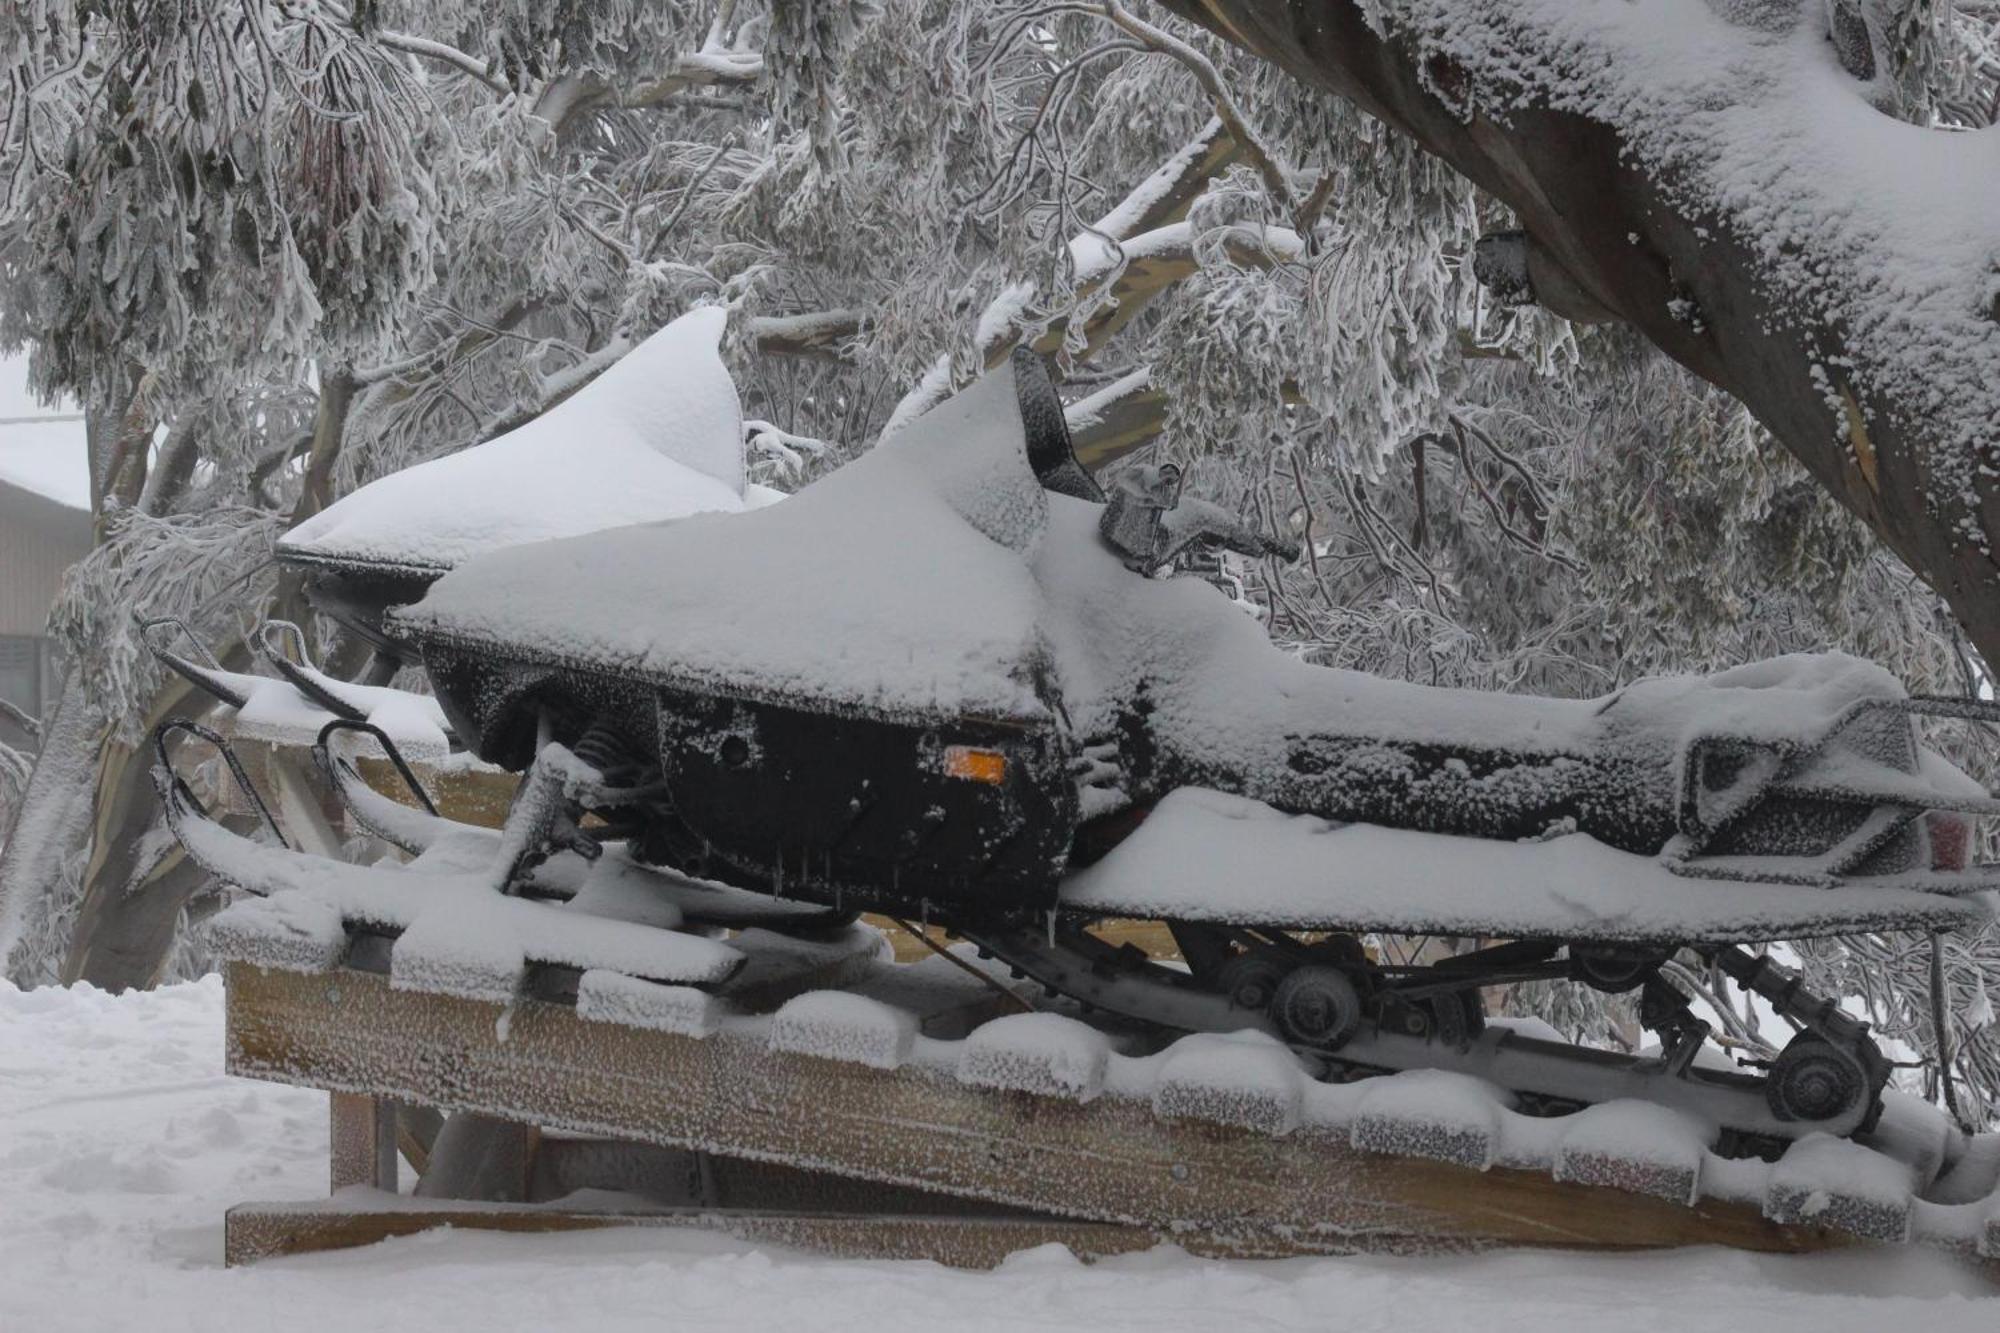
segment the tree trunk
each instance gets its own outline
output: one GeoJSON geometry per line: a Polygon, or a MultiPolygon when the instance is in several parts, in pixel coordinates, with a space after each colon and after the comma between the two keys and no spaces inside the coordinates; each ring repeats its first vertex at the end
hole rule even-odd
{"type": "MultiPolygon", "coordinates": [[[[208,701],[188,682],[172,675],[155,695],[136,743],[110,735],[98,746],[90,807],[92,814],[90,854],[83,876],[83,894],[60,966],[59,979],[67,985],[81,980],[113,992],[156,985],[172,955],[180,909],[209,880],[159,828],[161,813],[150,775],[156,760],[152,742],[152,730],[171,717],[201,713],[208,701]]],[[[222,656],[225,668],[239,671],[248,664],[240,644],[222,656]]]]}
{"type": "MultiPolygon", "coordinates": [[[[340,453],[349,413],[359,387],[350,367],[322,364],[319,369],[319,395],[302,488],[289,525],[294,526],[324,509],[333,499],[333,471],[340,453]]],[[[304,597],[302,577],[293,570],[281,569],[272,615],[305,626],[311,611],[304,597]]]]}
{"type": "MultiPolygon", "coordinates": [[[[1987,458],[2000,431],[1987,408],[2000,378],[2000,303],[1992,296],[1993,273],[1955,273],[1952,263],[1900,264],[1892,246],[1920,242],[1892,231],[1855,253],[1830,243],[1854,234],[1802,226],[1779,242],[1769,221],[1793,204],[1814,224],[1831,212],[1825,199],[1792,200],[1732,184],[1696,152],[1663,167],[1649,140],[1676,127],[1661,123],[1669,92],[1585,114],[1563,83],[1538,72],[1645,66],[1644,54],[1580,38],[1559,7],[1365,4],[1350,0],[1159,0],[1165,6],[1392,125],[1515,210],[1543,269],[1561,273],[1565,287],[1633,326],[1674,360],[1736,396],[1811,473],[1943,596],[1987,662],[2000,662],[2000,577],[1991,539],[2000,523],[2000,473],[1987,458]],[[1908,284],[1906,318],[1860,329],[1840,312],[1863,308],[1875,284],[1908,284]],[[1474,65],[1501,55],[1524,74],[1504,90],[1474,65]],[[1934,358],[1910,353],[1946,320],[1955,338],[1934,358]],[[1783,276],[1804,272],[1818,275],[1811,291],[1783,276]],[[1958,299],[1986,282],[1986,303],[1958,299]]],[[[1776,61],[1766,78],[1718,68],[1701,115],[1725,119],[1737,108],[1794,110],[1826,94],[1822,83],[1792,85],[1776,61]]],[[[1926,153],[1959,161],[1966,181],[1994,171],[1992,131],[1957,135],[1907,128],[1926,153]]],[[[1824,23],[1820,5],[1777,4],[1742,13],[1782,44],[1804,23],[1824,23]]],[[[1812,179],[1803,169],[1771,178],[1809,193],[1812,179]]],[[[1713,24],[1721,7],[1691,5],[1690,23],[1713,24]]]]}
{"type": "Polygon", "coordinates": [[[107,735],[108,723],[82,687],[80,671],[71,668],[38,751],[31,776],[0,856],[0,974],[23,984],[49,979],[51,955],[60,951],[49,942],[50,916],[65,864],[81,851],[89,831],[95,771],[93,759],[107,735]]]}

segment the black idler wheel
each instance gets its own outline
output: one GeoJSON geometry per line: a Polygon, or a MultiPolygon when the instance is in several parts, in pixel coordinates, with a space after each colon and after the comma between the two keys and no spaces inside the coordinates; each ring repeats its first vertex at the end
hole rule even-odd
{"type": "Polygon", "coordinates": [[[1437,996],[1425,1003],[1430,1013],[1432,1038],[1443,1045],[1459,1048],[1465,1047],[1485,1029],[1485,1013],[1482,999],[1478,989],[1469,989],[1437,996]]]}
{"type": "Polygon", "coordinates": [[[1216,975],[1217,989],[1235,1005],[1248,1010],[1261,1012],[1267,1009],[1286,974],[1288,966],[1285,960],[1268,951],[1252,950],[1235,956],[1221,966],[1216,975]]]}
{"type": "Polygon", "coordinates": [[[1282,1034],[1292,1042],[1327,1050],[1337,1049],[1352,1036],[1363,1018],[1363,1003],[1354,982],[1344,971],[1332,966],[1312,964],[1291,971],[1278,986],[1271,1002],[1271,1013],[1282,1034]]]}
{"type": "Polygon", "coordinates": [[[1622,993],[1640,987],[1657,972],[1666,955],[1656,951],[1610,945],[1573,945],[1569,949],[1569,967],[1571,976],[1593,989],[1608,994],[1622,993]]]}
{"type": "Polygon", "coordinates": [[[1773,1115],[1783,1121],[1804,1122],[1823,1120],[1842,1114],[1870,1093],[1865,1072],[1854,1056],[1826,1039],[1809,1032],[1796,1035],[1771,1065],[1765,1085],[1767,1104],[1773,1115]]]}

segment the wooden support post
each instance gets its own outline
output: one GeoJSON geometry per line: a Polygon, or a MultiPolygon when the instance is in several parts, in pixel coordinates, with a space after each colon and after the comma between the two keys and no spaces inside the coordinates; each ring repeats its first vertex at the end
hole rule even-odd
{"type": "Polygon", "coordinates": [[[335,1191],[362,1185],[392,1193],[398,1189],[396,1118],[394,1103],[373,1096],[335,1091],[330,1093],[330,1188],[335,1191]]]}
{"type": "Polygon", "coordinates": [[[338,859],[345,839],[340,829],[342,814],[337,803],[312,773],[309,753],[287,747],[265,746],[264,762],[265,786],[275,805],[274,812],[290,838],[305,851],[338,859]]]}
{"type": "Polygon", "coordinates": [[[419,1178],[427,1171],[431,1153],[442,1127],[443,1115],[432,1108],[403,1103],[397,1110],[397,1140],[401,1155],[419,1178]]]}

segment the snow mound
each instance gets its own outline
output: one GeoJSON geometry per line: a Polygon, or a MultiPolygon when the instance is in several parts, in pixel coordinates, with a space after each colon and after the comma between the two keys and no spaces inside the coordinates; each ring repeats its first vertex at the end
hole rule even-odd
{"type": "Polygon", "coordinates": [[[381,564],[430,571],[449,569],[474,555],[503,547],[709,511],[737,512],[762,500],[746,498],[740,400],[717,350],[728,316],[720,307],[702,307],[683,315],[642,342],[583,389],[528,423],[481,446],[395,472],[349,495],[295,528],[278,543],[281,555],[331,561],[381,564]]]}
{"type": "Polygon", "coordinates": [[[771,1019],[767,1041],[771,1050],[884,1069],[895,1069],[908,1058],[917,1033],[913,1015],[864,996],[840,991],[814,991],[787,1001],[771,1019]]]}
{"type": "Polygon", "coordinates": [[[1389,1078],[1369,1081],[1362,1090],[1349,1138],[1356,1150],[1437,1160],[1483,1170],[1492,1164],[1495,1146],[1500,1138],[1500,1112],[1506,1101],[1493,1085],[1471,1076],[1438,1070],[1414,1070],[1389,1078]]]}
{"type": "Polygon", "coordinates": [[[1899,1242],[1907,1239],[1911,1220],[1914,1173],[1909,1166],[1850,1141],[1813,1134],[1791,1145],[1774,1167],[1763,1205],[1766,1216],[1781,1223],[1830,1225],[1872,1240],[1899,1242]]]}
{"type": "Polygon", "coordinates": [[[1645,1102],[1622,1100],[1589,1107],[1570,1116],[1552,1169],[1556,1179],[1623,1189],[1689,1204],[1695,1200],[1712,1130],[1679,1111],[1645,1102]]]}
{"type": "Polygon", "coordinates": [[[1164,1119],[1191,1119],[1251,1129],[1264,1134],[1283,1135],[1299,1127],[1307,1080],[1298,1057],[1273,1038],[1252,1030],[1228,1035],[1198,1034],[1183,1038],[1170,1047],[1159,1071],[1153,1094],[1154,1112],[1164,1119]]]}
{"type": "Polygon", "coordinates": [[[1028,1013],[1005,1016],[980,1026],[963,1042],[956,1075],[965,1084],[1002,1090],[1022,1091],[1086,1102],[1098,1094],[1103,1087],[1111,1043],[1104,1034],[1079,1021],[1055,1014],[1028,1013]]]}
{"type": "Polygon", "coordinates": [[[712,1035],[721,1022],[721,1004],[713,995],[694,987],[654,983],[607,970],[593,969],[584,971],[578,983],[576,1011],[583,1019],[701,1038],[712,1035]]]}

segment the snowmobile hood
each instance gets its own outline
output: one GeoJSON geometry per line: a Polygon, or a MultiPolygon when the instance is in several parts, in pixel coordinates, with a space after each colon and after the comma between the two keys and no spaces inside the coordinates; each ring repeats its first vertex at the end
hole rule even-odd
{"type": "Polygon", "coordinates": [[[469,560],[435,583],[421,602],[392,615],[397,634],[534,661],[779,702],[832,705],[894,718],[978,716],[1029,721],[1044,719],[1038,589],[1028,563],[1047,523],[1048,499],[1029,461],[1016,366],[999,368],[864,455],[776,506],[739,515],[704,514],[494,552],[469,560]]]}
{"type": "Polygon", "coordinates": [[[684,314],[645,340],[581,390],[538,418],[483,445],[395,472],[359,489],[296,527],[279,541],[279,556],[291,563],[434,574],[479,554],[507,546],[708,511],[736,512],[777,497],[775,492],[745,485],[741,412],[735,386],[717,351],[728,315],[721,308],[703,307],[684,314]]]}

